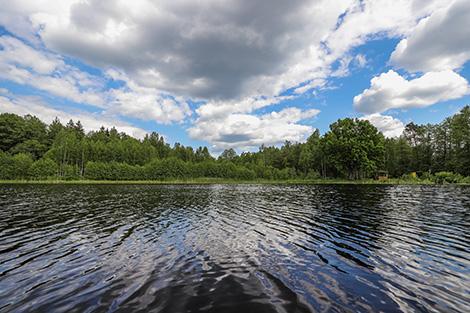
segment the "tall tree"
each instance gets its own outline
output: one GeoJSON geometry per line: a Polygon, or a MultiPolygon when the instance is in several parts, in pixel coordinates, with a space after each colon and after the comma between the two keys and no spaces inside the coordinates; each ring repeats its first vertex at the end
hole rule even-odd
{"type": "Polygon", "coordinates": [[[324,152],[328,157],[328,164],[340,175],[352,179],[357,179],[367,177],[373,175],[379,169],[383,167],[384,159],[384,137],[369,121],[356,119],[347,118],[341,119],[330,125],[330,131],[326,133],[323,138],[324,146],[324,152]]]}
{"type": "Polygon", "coordinates": [[[9,150],[26,139],[25,132],[26,127],[25,122],[23,118],[15,114],[5,113],[0,114],[0,150],[5,151],[5,152],[9,150]]]}

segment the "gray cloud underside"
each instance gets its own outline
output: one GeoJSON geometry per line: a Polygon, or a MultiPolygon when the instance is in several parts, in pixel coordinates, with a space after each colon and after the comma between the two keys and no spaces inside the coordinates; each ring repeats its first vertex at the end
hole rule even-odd
{"type": "Polygon", "coordinates": [[[251,79],[262,76],[280,75],[301,58],[301,53],[310,43],[319,41],[326,31],[335,25],[336,17],[320,16],[322,9],[311,6],[313,2],[296,0],[292,1],[251,1],[247,0],[224,3],[217,1],[198,2],[176,1],[159,1],[157,5],[149,5],[147,14],[127,12],[123,12],[119,5],[113,5],[108,1],[94,1],[72,5],[70,13],[70,23],[66,29],[46,26],[40,36],[53,48],[99,66],[113,66],[124,70],[141,84],[193,98],[214,99],[224,99],[238,97],[242,94],[251,92],[249,84],[251,79]],[[111,22],[124,24],[126,29],[121,32],[116,40],[106,41],[95,35],[105,33],[107,28],[111,22]],[[324,26],[317,22],[320,17],[324,26]]]}

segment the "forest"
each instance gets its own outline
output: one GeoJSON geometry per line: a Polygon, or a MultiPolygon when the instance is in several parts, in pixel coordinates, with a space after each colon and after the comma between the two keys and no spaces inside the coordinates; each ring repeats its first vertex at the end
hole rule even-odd
{"type": "Polygon", "coordinates": [[[226,149],[216,158],[211,155],[207,147],[194,148],[176,143],[171,147],[160,134],[152,132],[140,140],[119,132],[114,128],[108,129],[104,128],[86,133],[81,123],[70,120],[65,126],[57,118],[49,125],[32,115],[20,116],[9,113],[0,114],[0,180],[157,180],[162,181],[174,179],[217,178],[248,181],[253,180],[290,180],[345,179],[349,180],[374,179],[379,177],[454,183],[459,182],[470,182],[470,107],[466,106],[457,113],[438,124],[418,125],[410,122],[399,138],[385,138],[369,121],[349,118],[340,119],[330,125],[329,131],[322,135],[316,130],[304,143],[285,142],[282,146],[261,146],[257,152],[244,152],[238,155],[234,149],[226,149]]]}

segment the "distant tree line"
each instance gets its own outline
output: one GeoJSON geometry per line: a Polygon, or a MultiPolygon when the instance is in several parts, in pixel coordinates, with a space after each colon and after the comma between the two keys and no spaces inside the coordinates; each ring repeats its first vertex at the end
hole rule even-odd
{"type": "Polygon", "coordinates": [[[330,129],[322,137],[317,130],[303,143],[286,142],[280,147],[262,145],[257,152],[244,152],[239,155],[232,148],[224,151],[215,159],[206,147],[191,148],[177,143],[172,147],[158,134],[154,132],[140,140],[119,132],[115,128],[107,129],[103,127],[99,130],[86,133],[80,122],[69,121],[65,126],[56,118],[49,126],[36,117],[29,115],[23,117],[8,113],[0,114],[0,179],[6,180],[23,179],[42,180],[46,179],[137,180],[154,180],[204,178],[218,178],[244,180],[263,179],[279,180],[332,178],[353,179],[374,178],[380,173],[387,173],[392,177],[407,177],[412,173],[418,177],[439,177],[447,181],[470,175],[470,107],[466,106],[458,113],[437,124],[418,125],[413,123],[408,124],[400,138],[385,138],[369,121],[347,118],[339,120],[330,125],[330,129]]]}

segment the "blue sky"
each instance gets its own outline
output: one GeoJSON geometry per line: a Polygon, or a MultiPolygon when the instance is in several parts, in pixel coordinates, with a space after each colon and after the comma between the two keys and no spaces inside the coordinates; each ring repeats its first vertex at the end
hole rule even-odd
{"type": "Polygon", "coordinates": [[[140,138],[147,132],[155,131],[165,136],[168,142],[194,146],[208,145],[214,153],[232,147],[239,151],[256,150],[259,145],[278,145],[285,141],[304,141],[316,127],[324,133],[333,121],[345,117],[366,118],[387,136],[398,136],[406,123],[437,123],[469,103],[470,55],[470,3],[466,1],[384,1],[294,1],[289,4],[282,1],[229,1],[222,6],[218,1],[210,0],[197,4],[191,1],[97,1],[64,0],[58,4],[53,1],[17,1],[13,3],[0,0],[5,12],[0,15],[0,112],[36,115],[48,123],[57,116],[65,123],[68,119],[81,120],[87,130],[112,126],[140,138]]]}

